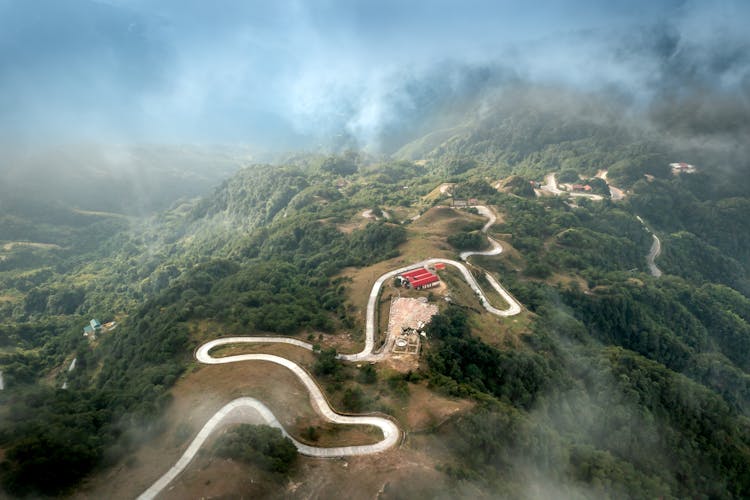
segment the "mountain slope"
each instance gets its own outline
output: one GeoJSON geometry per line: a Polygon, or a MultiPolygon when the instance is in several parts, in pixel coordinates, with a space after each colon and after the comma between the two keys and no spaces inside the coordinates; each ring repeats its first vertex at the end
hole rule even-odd
{"type": "MultiPolygon", "coordinates": [[[[203,199],[178,205],[152,218],[113,221],[102,215],[64,235],[34,218],[36,243],[55,243],[65,251],[36,248],[34,257],[1,270],[0,366],[7,386],[0,394],[5,488],[13,494],[60,494],[91,474],[129,474],[127,466],[105,471],[110,464],[126,464],[152,439],[166,440],[178,423],[159,420],[172,403],[169,389],[192,380],[212,381],[210,370],[194,365],[190,353],[203,341],[224,334],[294,334],[324,347],[305,367],[318,377],[333,405],[348,411],[388,411],[412,434],[402,448],[384,455],[374,477],[387,481],[402,463],[419,463],[414,476],[422,494],[433,492],[423,474],[453,497],[477,492],[510,496],[681,497],[698,494],[723,498],[745,498],[750,491],[750,366],[750,299],[747,294],[747,232],[735,229],[748,215],[747,197],[737,197],[730,185],[705,192],[695,178],[662,172],[671,150],[590,113],[566,121],[566,102],[549,112],[529,113],[527,101],[522,106],[488,110],[477,124],[432,137],[402,154],[424,153],[425,164],[350,156],[311,159],[286,166],[257,165],[243,169],[203,199]],[[350,349],[362,342],[360,313],[373,279],[388,270],[431,256],[452,256],[484,224],[479,216],[446,207],[452,197],[434,187],[451,180],[453,194],[493,206],[501,217],[490,233],[503,245],[504,253],[471,261],[496,275],[526,309],[519,318],[489,319],[472,294],[447,275],[453,305],[426,291],[421,296],[440,305],[440,313],[430,327],[419,367],[403,375],[383,366],[338,365],[330,348],[350,349]],[[514,186],[564,168],[585,178],[608,166],[629,182],[625,201],[549,196],[521,197],[491,187],[512,173],[514,186]],[[419,427],[411,423],[429,400],[447,397],[460,408],[453,416],[419,427]],[[645,258],[652,241],[641,220],[664,237],[663,277],[649,275],[645,258]],[[92,316],[119,321],[118,329],[90,343],[80,330],[92,316]],[[77,238],[94,231],[99,235],[77,247],[77,238]],[[640,179],[643,168],[660,174],[653,180],[640,179]]],[[[329,440],[336,431],[307,425],[302,417],[294,428],[329,440]]],[[[301,465],[292,480],[306,485],[316,469],[301,465]]],[[[41,215],[51,221],[54,209],[41,215]]]]}

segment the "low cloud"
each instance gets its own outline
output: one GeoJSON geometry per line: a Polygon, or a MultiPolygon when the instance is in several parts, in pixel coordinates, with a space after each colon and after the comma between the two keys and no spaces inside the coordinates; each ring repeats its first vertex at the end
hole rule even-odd
{"type": "MultiPolygon", "coordinates": [[[[638,2],[620,6],[585,0],[570,2],[546,0],[529,10],[517,2],[383,2],[367,4],[329,0],[316,5],[290,0],[279,2],[148,2],[141,0],[78,1],[62,0],[33,6],[19,0],[0,1],[0,127],[7,142],[97,142],[243,143],[271,149],[301,149],[346,145],[389,151],[396,143],[433,126],[433,121],[466,107],[509,82],[562,86],[587,91],[614,89],[645,109],[653,105],[657,122],[664,113],[658,105],[693,98],[698,88],[746,102],[749,88],[748,34],[743,24],[750,7],[739,0],[712,3],[710,7],[694,1],[638,2]]],[[[733,121],[747,121],[747,114],[739,114],[733,121]]]]}

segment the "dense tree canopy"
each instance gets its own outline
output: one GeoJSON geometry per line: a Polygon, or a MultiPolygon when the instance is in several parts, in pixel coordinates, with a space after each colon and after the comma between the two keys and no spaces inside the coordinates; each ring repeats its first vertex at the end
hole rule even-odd
{"type": "MultiPolygon", "coordinates": [[[[497,275],[526,308],[521,319],[481,318],[477,304],[442,305],[428,329],[421,370],[401,377],[367,365],[356,370],[337,359],[335,348],[318,349],[309,369],[328,385],[344,410],[363,411],[384,393],[407,406],[412,382],[424,376],[432,389],[475,401],[474,407],[433,430],[445,444],[439,469],[455,480],[516,497],[526,489],[521,478],[537,479],[563,496],[746,498],[750,493],[750,441],[747,418],[750,407],[750,203],[739,182],[725,182],[707,171],[673,176],[668,167],[674,148],[585,112],[564,122],[555,110],[543,112],[521,99],[522,106],[490,113],[477,123],[403,149],[400,158],[370,158],[360,153],[300,156],[283,165],[257,165],[242,169],[210,195],[198,200],[184,200],[150,218],[85,215],[65,207],[0,201],[0,367],[6,387],[0,394],[3,485],[11,495],[53,495],[68,492],[87,474],[127,456],[144,438],[159,435],[171,385],[185,372],[205,325],[218,325],[229,334],[262,332],[298,336],[325,346],[336,345],[334,334],[351,335],[361,326],[347,301],[350,282],[342,271],[397,257],[404,248],[414,251],[477,249],[487,245],[476,216],[443,240],[416,227],[417,217],[431,206],[451,201],[434,186],[454,181],[454,198],[475,197],[493,206],[501,217],[490,232],[507,250],[499,257],[473,257],[471,262],[497,275]],[[592,178],[599,169],[609,169],[608,180],[626,191],[626,200],[597,202],[571,197],[536,197],[530,183],[556,171],[561,182],[592,178]],[[665,273],[659,280],[649,275],[645,258],[652,241],[652,230],[662,239],[663,253],[655,262],[665,273]],[[80,331],[92,317],[119,322],[116,330],[90,341],[80,331]],[[391,220],[367,221],[360,214],[373,209],[391,220]],[[412,236],[432,247],[403,246],[412,236]]],[[[296,453],[276,430],[240,427],[223,436],[216,453],[247,460],[271,471],[288,473],[296,453]]],[[[598,192],[606,193],[604,180],[589,180],[598,192]]]]}

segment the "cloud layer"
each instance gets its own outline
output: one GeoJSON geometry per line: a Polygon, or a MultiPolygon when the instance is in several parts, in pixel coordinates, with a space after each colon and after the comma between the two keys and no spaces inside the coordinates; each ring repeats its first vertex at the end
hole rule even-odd
{"type": "Polygon", "coordinates": [[[513,1],[395,1],[367,2],[329,1],[229,2],[118,0],[54,0],[35,2],[0,0],[0,132],[8,141],[49,142],[162,142],[245,143],[285,148],[313,147],[321,143],[356,141],[358,145],[377,148],[441,109],[457,106],[508,81],[557,84],[586,89],[614,88],[646,106],[660,100],[715,93],[747,103],[750,91],[750,38],[745,25],[750,16],[750,5],[740,0],[711,2],[667,1],[600,2],[592,0],[534,2],[533,9],[513,1]]]}

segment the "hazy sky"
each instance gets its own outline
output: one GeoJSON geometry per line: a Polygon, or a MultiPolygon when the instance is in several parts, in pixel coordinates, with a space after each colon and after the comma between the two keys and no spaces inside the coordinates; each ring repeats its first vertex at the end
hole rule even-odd
{"type": "Polygon", "coordinates": [[[332,0],[328,1],[66,0],[0,0],[0,134],[5,141],[42,142],[91,141],[114,142],[275,143],[316,140],[328,134],[348,133],[365,144],[376,143],[382,131],[410,114],[418,116],[424,109],[509,80],[571,85],[586,88],[613,87],[642,101],[701,85],[724,93],[750,96],[750,2],[745,0],[704,2],[651,0],[481,1],[332,0]]]}

